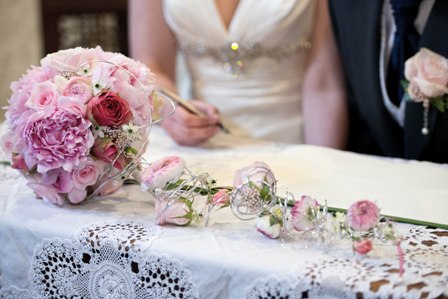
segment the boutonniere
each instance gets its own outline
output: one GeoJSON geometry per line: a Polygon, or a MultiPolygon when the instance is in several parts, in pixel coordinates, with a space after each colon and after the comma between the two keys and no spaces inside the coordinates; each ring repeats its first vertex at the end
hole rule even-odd
{"type": "Polygon", "coordinates": [[[405,92],[404,99],[422,103],[424,108],[424,112],[422,134],[426,135],[429,134],[428,121],[429,107],[432,105],[441,112],[448,110],[448,60],[444,57],[425,48],[421,48],[420,51],[410,58],[405,63],[405,76],[406,80],[402,81],[405,92]]]}

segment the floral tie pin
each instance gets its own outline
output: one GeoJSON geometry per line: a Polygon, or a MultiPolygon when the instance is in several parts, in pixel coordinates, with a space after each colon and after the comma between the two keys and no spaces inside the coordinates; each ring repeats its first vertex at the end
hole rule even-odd
{"type": "Polygon", "coordinates": [[[429,108],[431,104],[442,113],[448,110],[448,60],[444,57],[425,48],[421,48],[420,51],[410,58],[405,63],[405,79],[402,83],[405,91],[404,100],[411,100],[415,102],[422,102],[424,110],[423,113],[423,127],[421,131],[423,135],[429,135],[429,130],[428,126],[429,118],[429,108]]]}

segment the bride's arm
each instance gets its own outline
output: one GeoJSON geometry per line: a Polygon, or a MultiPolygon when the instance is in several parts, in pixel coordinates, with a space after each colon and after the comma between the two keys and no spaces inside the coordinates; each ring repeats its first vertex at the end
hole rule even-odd
{"type": "Polygon", "coordinates": [[[340,59],[331,28],[328,6],[325,0],[318,0],[318,6],[316,10],[315,23],[311,52],[310,63],[304,79],[303,92],[303,105],[305,137],[305,143],[344,149],[346,146],[348,131],[348,116],[344,78],[340,59]]]}
{"type": "Polygon", "coordinates": [[[176,91],[175,82],[175,76],[176,46],[175,39],[164,19],[161,0],[129,0],[129,44],[131,57],[140,61],[148,66],[157,76],[157,85],[176,91]]]}
{"type": "MultiPolygon", "coordinates": [[[[164,18],[163,11],[163,0],[129,0],[129,41],[131,57],[142,62],[150,68],[156,75],[156,81],[157,85],[168,89],[176,92],[175,75],[176,51],[176,42],[174,37],[164,18]]],[[[218,132],[219,115],[214,107],[204,102],[193,102],[196,106],[204,112],[205,116],[197,116],[178,106],[174,115],[169,117],[163,121],[162,125],[172,138],[178,143],[184,145],[195,145],[206,140],[218,132]]]]}

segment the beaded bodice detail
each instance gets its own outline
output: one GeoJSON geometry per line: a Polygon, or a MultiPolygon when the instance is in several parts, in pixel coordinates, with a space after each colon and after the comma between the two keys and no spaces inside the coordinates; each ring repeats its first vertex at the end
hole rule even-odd
{"type": "Polygon", "coordinates": [[[198,57],[207,57],[212,59],[216,62],[217,66],[222,68],[233,75],[236,76],[244,72],[245,68],[250,67],[251,62],[255,59],[260,57],[264,57],[280,61],[286,58],[300,50],[305,50],[311,48],[311,42],[307,40],[300,40],[299,42],[271,47],[272,48],[266,47],[259,43],[255,43],[250,45],[245,45],[235,41],[233,42],[228,42],[220,47],[211,47],[205,44],[191,45],[184,44],[180,46],[181,51],[187,55],[198,57]]]}

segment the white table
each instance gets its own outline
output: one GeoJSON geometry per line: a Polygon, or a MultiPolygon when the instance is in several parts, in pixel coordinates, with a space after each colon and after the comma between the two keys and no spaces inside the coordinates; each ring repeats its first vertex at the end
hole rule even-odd
{"type": "MultiPolygon", "coordinates": [[[[0,298],[29,298],[50,297],[51,291],[56,299],[64,294],[71,299],[81,294],[86,298],[330,298],[380,297],[433,298],[448,295],[448,230],[405,224],[397,224],[397,230],[404,236],[405,274],[399,277],[395,248],[389,245],[376,244],[376,250],[364,258],[353,254],[349,242],[341,241],[326,247],[305,236],[299,242],[288,239],[271,240],[256,232],[253,221],[239,221],[228,209],[212,214],[209,226],[176,227],[172,226],[155,226],[153,199],[148,193],[142,193],[137,186],[126,186],[110,197],[94,199],[77,206],[67,205],[61,208],[35,199],[31,190],[25,186],[25,181],[15,170],[0,165],[0,298]]],[[[151,144],[145,156],[150,162],[161,156],[175,154],[183,157],[194,174],[207,171],[223,185],[231,183],[234,168],[245,166],[252,161],[262,159],[271,166],[280,183],[296,194],[308,194],[331,205],[332,201],[342,205],[363,198],[375,199],[385,215],[392,212],[395,206],[387,203],[393,200],[411,200],[427,196],[446,213],[448,209],[448,169],[443,165],[376,158],[307,146],[292,146],[249,141],[226,137],[218,138],[200,148],[186,148],[175,145],[158,127],[151,134],[151,144]],[[414,177],[416,173],[421,175],[420,180],[414,177]],[[391,176],[397,181],[392,185],[391,176]]],[[[446,214],[440,213],[441,222],[446,214]]],[[[419,213],[426,213],[421,206],[419,213]]]]}

